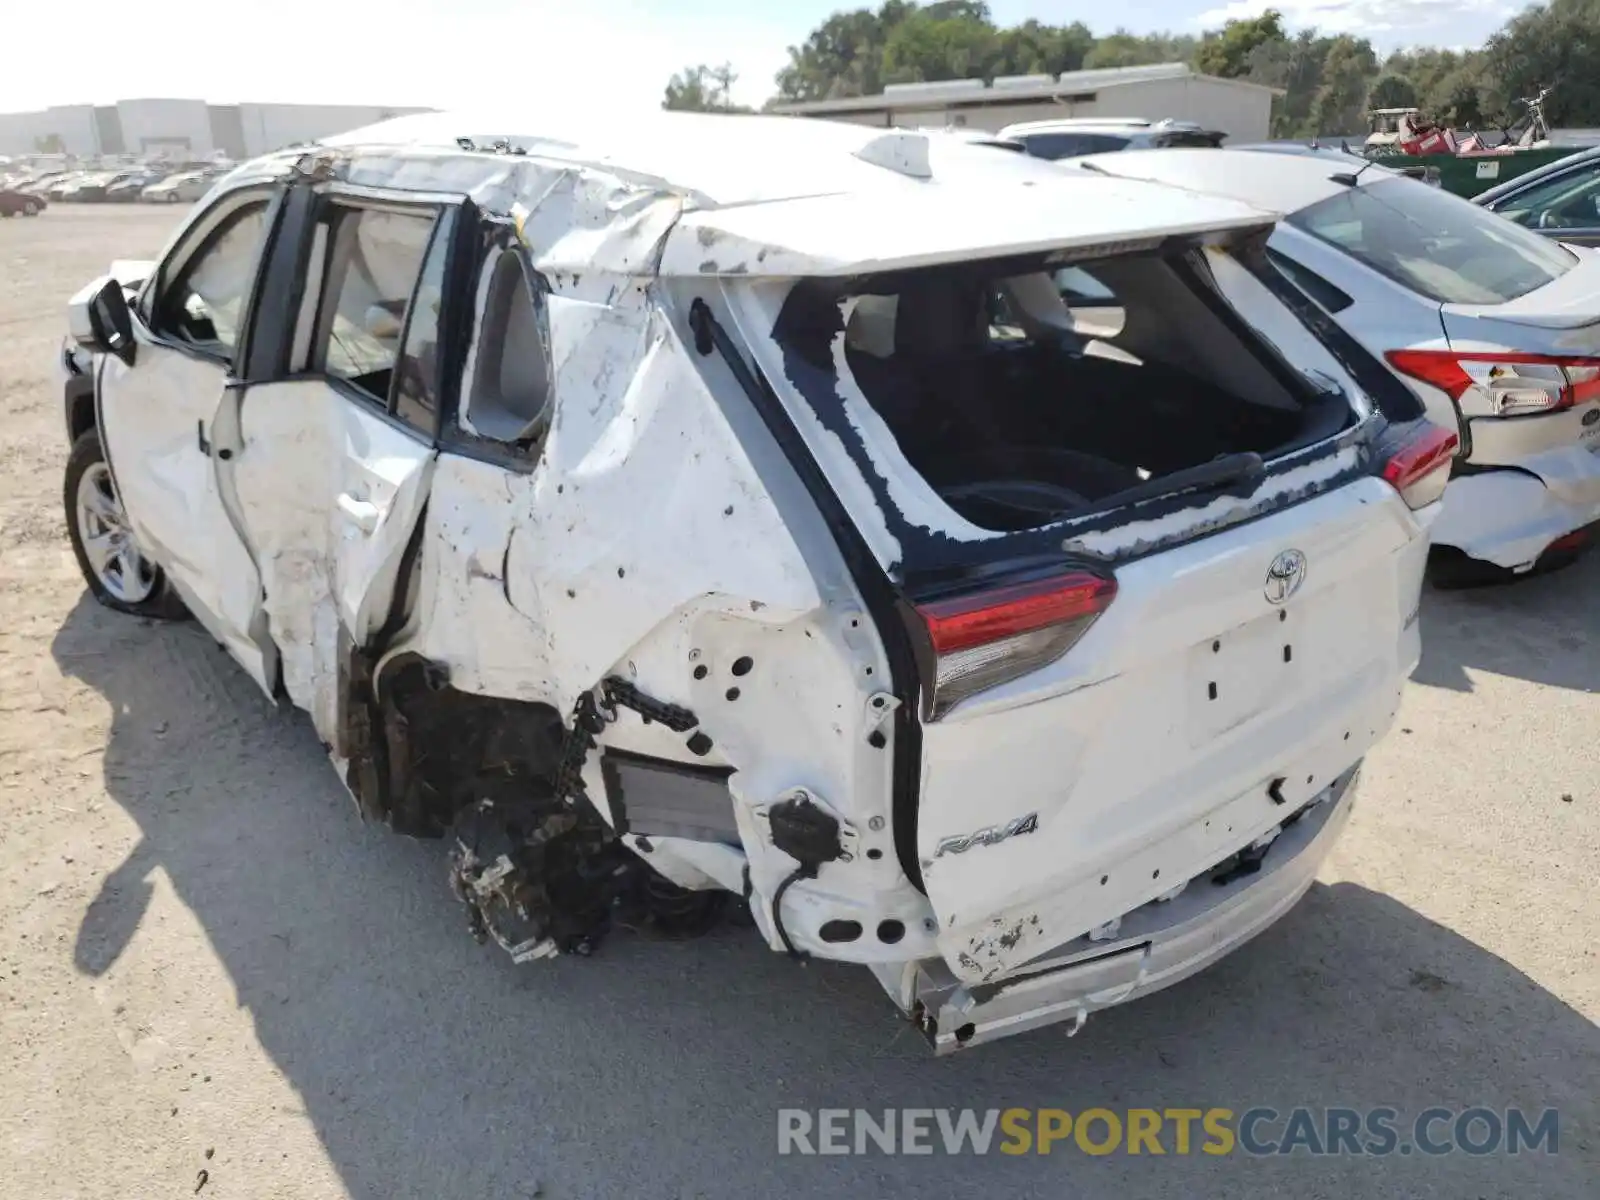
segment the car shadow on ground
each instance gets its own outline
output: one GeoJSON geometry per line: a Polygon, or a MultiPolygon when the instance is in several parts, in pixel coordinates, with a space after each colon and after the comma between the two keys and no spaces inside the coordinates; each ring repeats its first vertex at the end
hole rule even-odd
{"type": "Polygon", "coordinates": [[[1411,679],[1428,686],[1470,693],[1472,685],[1468,670],[1479,670],[1578,691],[1600,692],[1600,620],[1595,601],[1600,594],[1600,553],[1591,552],[1564,569],[1491,586],[1448,590],[1427,586],[1423,600],[1423,656],[1411,679]]]}
{"type": "Polygon", "coordinates": [[[616,936],[593,958],[518,967],[467,937],[464,917],[445,887],[442,849],[361,826],[305,719],[274,710],[196,626],[159,626],[109,614],[86,599],[73,610],[52,645],[62,670],[100,691],[116,714],[105,756],[106,787],[142,829],[141,841],[85,912],[74,952],[79,971],[95,977],[110,969],[134,936],[157,868],[200,922],[251,1017],[262,1048],[295,1088],[352,1197],[526,1197],[538,1181],[545,1197],[1110,1195],[1593,1196],[1600,1034],[1592,1023],[1500,958],[1384,895],[1350,884],[1316,887],[1293,913],[1242,951],[1187,983],[1091,1020],[1075,1039],[1051,1029],[936,1061],[860,968],[794,963],[764,950],[748,930],[730,929],[688,944],[616,936]],[[1046,1157],[779,1157],[776,1132],[779,1108],[1229,1107],[1390,1106],[1412,1115],[1432,1105],[1561,1109],[1559,1154],[1366,1158],[1173,1155],[1088,1157],[1067,1146],[1046,1157]]]}

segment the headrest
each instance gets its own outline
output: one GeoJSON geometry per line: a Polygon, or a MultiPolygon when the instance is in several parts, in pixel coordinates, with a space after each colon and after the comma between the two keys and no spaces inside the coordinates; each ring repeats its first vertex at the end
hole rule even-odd
{"type": "Polygon", "coordinates": [[[897,356],[926,360],[955,358],[981,350],[988,343],[982,286],[944,276],[934,276],[917,282],[899,294],[895,323],[895,347],[897,356]]]}

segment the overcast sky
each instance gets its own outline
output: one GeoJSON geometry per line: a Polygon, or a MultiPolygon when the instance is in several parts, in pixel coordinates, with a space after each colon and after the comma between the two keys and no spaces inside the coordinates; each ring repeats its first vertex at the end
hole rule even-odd
{"type": "MultiPolygon", "coordinates": [[[[223,0],[215,4],[161,0],[74,0],[54,37],[45,37],[50,5],[29,2],[24,26],[33,45],[13,36],[0,78],[0,112],[141,97],[196,97],[216,102],[259,101],[450,106],[473,104],[515,105],[522,111],[581,103],[586,110],[655,107],[669,74],[688,63],[731,61],[740,75],[736,98],[755,105],[772,93],[772,77],[786,61],[786,52],[832,11],[861,6],[838,0],[383,0],[223,0]]],[[[1385,50],[1408,44],[1477,45],[1521,5],[1512,0],[1277,0],[1293,25],[1363,33],[1385,50]]],[[[1189,33],[1270,7],[1261,0],[1146,0],[1127,7],[1122,18],[1135,33],[1163,29],[1189,33]]],[[[1054,24],[1082,20],[1098,33],[1110,33],[1106,4],[1085,0],[990,0],[996,22],[1012,25],[1031,16],[1054,24]]]]}

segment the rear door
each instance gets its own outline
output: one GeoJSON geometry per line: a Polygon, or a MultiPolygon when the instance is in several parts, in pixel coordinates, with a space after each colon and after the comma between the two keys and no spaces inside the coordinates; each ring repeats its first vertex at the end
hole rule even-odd
{"type": "Polygon", "coordinates": [[[445,280],[462,198],[333,187],[316,195],[303,235],[303,276],[272,281],[284,298],[300,297],[282,335],[281,366],[272,382],[252,388],[229,417],[229,483],[260,568],[269,630],[282,655],[284,689],[295,703],[309,711],[325,742],[336,748],[340,662],[344,645],[364,645],[388,617],[404,555],[426,502],[434,463],[443,350],[445,280]]]}

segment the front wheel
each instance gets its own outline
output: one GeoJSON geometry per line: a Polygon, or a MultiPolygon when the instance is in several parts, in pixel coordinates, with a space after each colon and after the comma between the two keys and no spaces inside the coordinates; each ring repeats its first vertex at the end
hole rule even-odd
{"type": "Polygon", "coordinates": [[[25,216],[34,216],[38,214],[40,210],[39,205],[31,200],[23,204],[22,211],[25,216]]]}
{"type": "Polygon", "coordinates": [[[107,607],[120,612],[166,619],[181,619],[189,615],[181,600],[172,592],[163,572],[138,549],[96,431],[91,430],[78,438],[68,455],[64,483],[64,500],[69,536],[78,564],[94,598],[107,607]]]}

